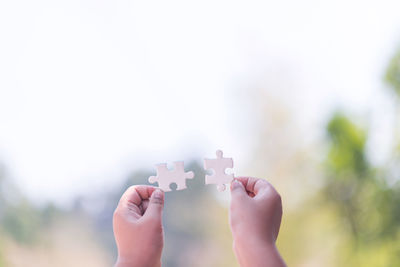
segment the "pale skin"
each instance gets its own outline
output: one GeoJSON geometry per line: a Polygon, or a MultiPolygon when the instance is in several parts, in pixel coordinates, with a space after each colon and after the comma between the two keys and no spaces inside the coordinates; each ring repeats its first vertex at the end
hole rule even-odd
{"type": "MultiPolygon", "coordinates": [[[[281,198],[272,185],[262,179],[243,177],[237,177],[231,184],[231,192],[232,198],[229,215],[229,220],[234,242],[232,247],[241,267],[282,267],[286,266],[275,245],[281,223],[282,209],[281,198]]],[[[118,249],[118,257],[115,267],[161,267],[161,255],[164,242],[164,233],[162,223],[162,212],[164,204],[164,192],[151,186],[140,185],[130,187],[123,195],[114,213],[113,224],[115,237],[118,249]]]]}
{"type": "Polygon", "coordinates": [[[113,220],[114,235],[116,240],[118,251],[118,258],[115,267],[161,267],[161,255],[164,242],[164,233],[162,223],[162,214],[164,203],[164,192],[151,186],[141,185],[136,186],[131,186],[122,196],[114,213],[113,220]]]}
{"type": "Polygon", "coordinates": [[[229,219],[231,229],[233,237],[233,248],[237,259],[241,267],[284,267],[286,266],[275,245],[281,223],[282,209],[281,197],[270,183],[262,179],[243,177],[238,177],[231,183],[231,194],[232,198],[230,206],[229,219]]]}

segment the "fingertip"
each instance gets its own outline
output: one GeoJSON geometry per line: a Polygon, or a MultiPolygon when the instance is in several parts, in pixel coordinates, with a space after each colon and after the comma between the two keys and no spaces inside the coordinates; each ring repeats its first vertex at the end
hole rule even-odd
{"type": "Polygon", "coordinates": [[[164,203],[164,199],[165,195],[164,191],[158,188],[156,188],[151,195],[150,202],[151,205],[155,205],[163,207],[164,203]]]}
{"type": "Polygon", "coordinates": [[[240,177],[236,177],[235,176],[234,181],[237,181],[243,184],[244,187],[246,187],[249,177],[244,177],[238,176],[240,177]]]}
{"type": "Polygon", "coordinates": [[[165,200],[164,199],[165,194],[164,191],[159,188],[155,188],[151,196],[153,198],[165,200]]]}
{"type": "Polygon", "coordinates": [[[244,185],[239,181],[235,179],[235,180],[231,182],[231,193],[232,199],[241,198],[244,196],[248,196],[247,195],[244,185]]]}
{"type": "Polygon", "coordinates": [[[236,189],[240,189],[238,188],[242,189],[243,188],[244,190],[244,185],[241,183],[243,182],[241,182],[235,178],[231,183],[231,187],[230,185],[231,191],[232,191],[236,189]]]}

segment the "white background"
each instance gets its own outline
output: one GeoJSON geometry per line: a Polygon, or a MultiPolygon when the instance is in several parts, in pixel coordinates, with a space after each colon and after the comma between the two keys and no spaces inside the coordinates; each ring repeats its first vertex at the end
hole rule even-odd
{"type": "Polygon", "coordinates": [[[213,156],[215,149],[222,148],[241,167],[249,156],[252,130],[251,103],[244,98],[251,87],[264,87],[289,105],[310,136],[318,136],[330,113],[339,106],[355,114],[368,114],[374,129],[370,148],[373,159],[378,163],[384,159],[391,119],[387,115],[392,109],[389,91],[381,81],[388,61],[400,43],[400,1],[374,1],[310,1],[120,1],[110,0],[28,1],[0,1],[0,160],[7,166],[8,175],[31,198],[40,202],[48,199],[67,204],[73,196],[120,183],[129,171],[138,168],[150,168],[157,162],[197,159],[213,156]]]}

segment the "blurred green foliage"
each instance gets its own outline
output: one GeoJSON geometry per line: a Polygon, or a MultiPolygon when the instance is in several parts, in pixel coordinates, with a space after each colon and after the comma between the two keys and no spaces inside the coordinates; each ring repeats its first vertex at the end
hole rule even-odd
{"type": "Polygon", "coordinates": [[[334,175],[346,173],[349,175],[340,175],[341,178],[349,178],[355,174],[357,178],[364,179],[368,177],[364,175],[357,176],[357,174],[366,174],[368,170],[368,165],[365,154],[366,136],[366,132],[355,125],[350,121],[341,113],[336,113],[330,121],[327,127],[327,130],[332,144],[329,152],[328,159],[329,166],[334,175]]]}
{"type": "MultiPolygon", "coordinates": [[[[22,244],[33,245],[37,240],[39,234],[39,230],[48,225],[56,214],[58,209],[53,205],[48,205],[43,208],[36,207],[29,201],[25,198],[9,183],[5,184],[6,180],[3,170],[0,174],[0,231],[4,233],[5,235],[22,244]],[[4,192],[6,192],[3,187],[7,186],[8,195],[12,195],[14,199],[6,199],[4,192]]],[[[1,239],[0,237],[0,250],[1,248],[1,239]]],[[[0,260],[1,258],[1,249],[0,251],[0,260]]]]}
{"type": "Polygon", "coordinates": [[[394,56],[391,60],[388,67],[386,72],[385,79],[392,88],[393,88],[397,95],[400,95],[400,49],[394,56]]]}
{"type": "Polygon", "coordinates": [[[335,206],[339,214],[338,218],[344,225],[348,232],[349,243],[344,252],[348,255],[341,266],[400,266],[400,247],[398,243],[400,236],[400,189],[399,184],[389,185],[385,176],[385,170],[375,170],[367,160],[366,144],[367,140],[367,131],[357,125],[340,112],[332,117],[327,127],[330,146],[326,164],[327,168],[327,180],[324,189],[326,199],[335,206]],[[382,251],[382,247],[387,248],[382,251]]]}
{"type": "Polygon", "coordinates": [[[41,214],[27,201],[23,201],[14,205],[10,205],[6,207],[2,221],[3,229],[9,234],[18,242],[32,244],[36,240],[38,231],[40,229],[42,220],[41,214]]]}
{"type": "MultiPolygon", "coordinates": [[[[0,267],[4,267],[6,266],[5,257],[3,254],[3,242],[1,238],[0,239],[0,267]]],[[[1,231],[0,234],[2,234],[1,231]]]]}
{"type": "MultiPolygon", "coordinates": [[[[0,165],[0,221],[3,216],[5,205],[5,201],[2,192],[4,189],[4,174],[3,167],[4,166],[0,165]]],[[[0,267],[4,267],[5,265],[5,258],[3,254],[3,247],[4,237],[4,233],[3,228],[2,230],[0,226],[0,267]]]]}

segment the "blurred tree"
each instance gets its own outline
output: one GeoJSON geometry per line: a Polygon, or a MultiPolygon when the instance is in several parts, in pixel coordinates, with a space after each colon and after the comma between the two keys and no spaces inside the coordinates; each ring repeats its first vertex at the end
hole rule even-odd
{"type": "MultiPolygon", "coordinates": [[[[368,160],[366,149],[367,137],[367,131],[358,126],[343,114],[339,113],[334,114],[327,126],[327,131],[329,139],[329,150],[326,162],[327,180],[324,190],[326,199],[335,206],[339,214],[339,220],[344,223],[349,232],[349,246],[344,246],[347,251],[348,257],[340,265],[345,266],[400,266],[400,213],[400,184],[399,180],[400,146],[398,112],[399,114],[400,103],[396,101],[396,113],[394,125],[394,136],[392,153],[389,163],[380,168],[374,168],[368,160]]],[[[400,49],[390,61],[386,72],[385,79],[397,96],[400,96],[400,49]]]]}
{"type": "Polygon", "coordinates": [[[386,72],[385,79],[392,88],[393,88],[397,95],[400,95],[400,49],[394,56],[391,60],[388,67],[386,72]]]}
{"type": "Polygon", "coordinates": [[[327,130],[330,147],[326,163],[327,169],[327,180],[324,188],[326,199],[338,209],[340,221],[344,223],[350,234],[349,237],[350,247],[347,248],[348,257],[340,266],[400,266],[400,247],[397,243],[400,236],[400,191],[398,186],[389,186],[384,176],[385,172],[374,169],[368,161],[365,148],[367,140],[367,131],[358,126],[341,113],[336,113],[328,123],[327,130]]]}
{"type": "Polygon", "coordinates": [[[15,240],[19,242],[31,244],[36,240],[38,232],[40,229],[42,221],[42,216],[28,201],[24,200],[14,205],[10,205],[6,207],[3,218],[1,222],[5,231],[12,236],[15,240]]]}
{"type": "Polygon", "coordinates": [[[340,211],[347,219],[352,233],[357,241],[359,234],[359,219],[358,206],[360,193],[369,175],[369,167],[365,155],[366,133],[362,129],[358,128],[353,124],[343,115],[339,113],[334,115],[329,123],[327,128],[331,143],[327,163],[329,177],[326,188],[327,198],[338,204],[340,211]]]}
{"type": "Polygon", "coordinates": [[[1,164],[0,167],[0,225],[3,231],[17,241],[24,243],[30,243],[34,242],[38,231],[40,228],[42,220],[41,211],[29,203],[29,201],[22,196],[18,191],[10,182],[6,180],[5,169],[1,164]]]}
{"type": "Polygon", "coordinates": [[[5,174],[4,167],[0,162],[0,220],[2,217],[3,212],[5,205],[5,198],[4,193],[3,193],[5,189],[4,186],[5,174]]]}

